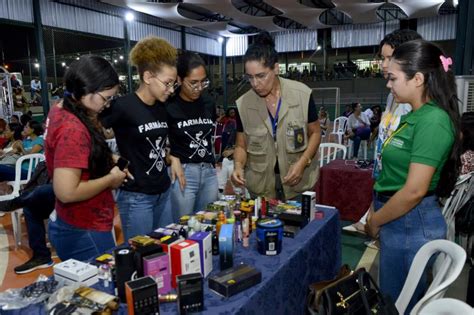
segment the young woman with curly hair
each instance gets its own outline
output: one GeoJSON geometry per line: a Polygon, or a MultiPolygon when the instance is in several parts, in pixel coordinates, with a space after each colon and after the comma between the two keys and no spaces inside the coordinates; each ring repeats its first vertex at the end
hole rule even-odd
{"type": "Polygon", "coordinates": [[[165,40],[157,37],[148,37],[139,41],[132,50],[130,54],[130,61],[137,69],[140,80],[139,88],[133,93],[121,97],[111,104],[110,108],[102,113],[101,118],[104,127],[113,129],[120,155],[129,161],[129,170],[134,178],[123,185],[118,191],[117,200],[124,235],[125,239],[148,233],[160,226],[172,222],[169,207],[169,194],[170,180],[165,162],[165,146],[168,135],[167,115],[164,103],[176,88],[176,62],[177,50],[165,40]]]}

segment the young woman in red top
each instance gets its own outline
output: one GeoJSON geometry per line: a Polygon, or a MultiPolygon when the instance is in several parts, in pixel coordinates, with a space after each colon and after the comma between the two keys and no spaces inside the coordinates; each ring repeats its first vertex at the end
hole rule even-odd
{"type": "Polygon", "coordinates": [[[117,92],[119,82],[117,74],[109,62],[99,56],[85,56],[71,64],[64,78],[66,89],[63,101],[52,108],[48,116],[45,138],[45,150],[48,172],[53,181],[53,186],[56,197],[56,216],[49,221],[49,238],[61,260],[72,258],[79,260],[86,260],[105,251],[115,245],[112,234],[114,205],[111,190],[120,186],[127,175],[113,164],[112,154],[106,143],[101,127],[96,117],[110,102],[117,92]]]}

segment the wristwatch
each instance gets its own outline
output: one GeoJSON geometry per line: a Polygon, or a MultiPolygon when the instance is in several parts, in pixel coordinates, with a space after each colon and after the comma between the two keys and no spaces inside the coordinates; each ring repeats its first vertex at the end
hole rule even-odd
{"type": "Polygon", "coordinates": [[[307,157],[306,158],[307,160],[305,166],[306,167],[310,166],[312,162],[312,159],[307,157]]]}

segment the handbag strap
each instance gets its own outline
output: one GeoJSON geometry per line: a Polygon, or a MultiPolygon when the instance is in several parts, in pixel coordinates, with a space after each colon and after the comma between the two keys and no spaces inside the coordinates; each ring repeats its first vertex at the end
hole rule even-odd
{"type": "MultiPolygon", "coordinates": [[[[367,282],[368,283],[370,287],[370,281],[372,280],[369,274],[364,270],[359,270],[357,271],[358,275],[358,283],[360,291],[360,295],[364,305],[365,310],[367,315],[371,315],[372,314],[370,306],[366,295],[366,291],[369,289],[366,287],[367,282]],[[367,276],[369,279],[369,281],[366,280],[367,276]]],[[[377,294],[379,291],[377,287],[376,286],[377,294]]]]}
{"type": "Polygon", "coordinates": [[[358,272],[358,281],[359,287],[361,291],[361,298],[365,307],[367,315],[372,315],[373,313],[367,297],[367,292],[370,288],[375,291],[377,299],[377,303],[381,306],[383,310],[383,314],[396,314],[398,313],[393,303],[386,303],[391,302],[391,298],[389,300],[387,295],[387,301],[384,296],[381,292],[378,286],[371,276],[367,271],[358,269],[357,274],[358,272]]]}

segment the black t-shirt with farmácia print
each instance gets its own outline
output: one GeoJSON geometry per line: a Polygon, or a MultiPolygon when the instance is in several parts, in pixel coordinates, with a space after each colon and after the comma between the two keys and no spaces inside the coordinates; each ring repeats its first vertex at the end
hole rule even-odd
{"type": "Polygon", "coordinates": [[[134,93],[119,98],[107,109],[100,114],[100,120],[105,128],[113,128],[119,152],[121,156],[130,161],[129,170],[136,179],[127,181],[122,188],[128,191],[145,193],[146,194],[158,194],[167,190],[170,185],[170,179],[168,175],[165,160],[166,153],[165,151],[168,133],[167,116],[165,105],[161,102],[157,102],[151,106],[146,104],[134,93]]]}
{"type": "Polygon", "coordinates": [[[167,107],[170,146],[172,155],[179,158],[182,163],[215,163],[212,140],[214,133],[215,123],[216,117],[214,100],[206,94],[201,95],[199,99],[193,102],[188,102],[184,100],[177,94],[167,102],[167,107]]]}

